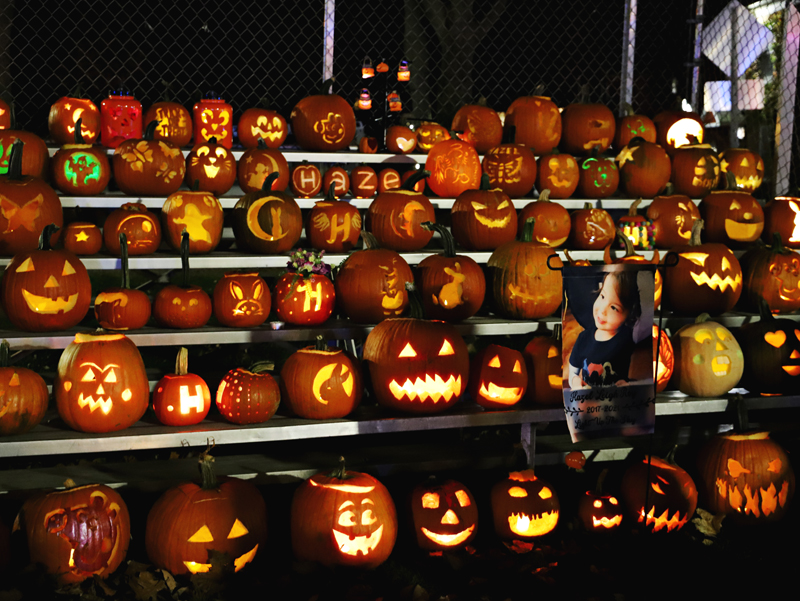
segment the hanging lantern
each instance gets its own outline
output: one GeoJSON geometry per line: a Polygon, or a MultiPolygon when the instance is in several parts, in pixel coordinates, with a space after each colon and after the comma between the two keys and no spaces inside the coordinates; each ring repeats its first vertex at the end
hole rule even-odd
{"type": "Polygon", "coordinates": [[[382,61],[377,65],[376,69],[376,73],[384,73],[388,72],[389,68],[387,63],[386,63],[382,61]]]}
{"type": "Polygon", "coordinates": [[[396,91],[392,91],[387,98],[390,112],[397,112],[402,111],[402,103],[399,95],[396,91]]]}
{"type": "Polygon", "coordinates": [[[375,71],[372,65],[372,62],[369,56],[366,56],[362,65],[362,79],[367,79],[375,76],[375,71]]]}
{"type": "Polygon", "coordinates": [[[400,82],[408,82],[410,79],[410,72],[408,62],[405,60],[401,60],[398,68],[397,79],[400,82]]]}
{"type": "Polygon", "coordinates": [[[372,108],[372,100],[368,89],[364,88],[360,92],[359,98],[357,102],[358,108],[361,110],[368,110],[372,108]]]}

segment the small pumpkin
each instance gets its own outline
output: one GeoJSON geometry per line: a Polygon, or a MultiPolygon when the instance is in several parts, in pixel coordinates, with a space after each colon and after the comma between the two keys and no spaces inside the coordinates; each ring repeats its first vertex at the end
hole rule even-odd
{"type": "Polygon", "coordinates": [[[439,481],[433,476],[426,483],[416,486],[411,493],[411,514],[417,545],[425,551],[438,552],[463,548],[473,540],[477,533],[479,515],[476,500],[470,491],[462,484],[454,480],[439,481]]]}
{"type": "Polygon", "coordinates": [[[147,209],[146,205],[142,203],[124,203],[120,208],[111,212],[106,219],[103,226],[103,237],[106,250],[114,256],[120,256],[121,251],[119,234],[125,234],[128,254],[134,256],[153,254],[161,244],[161,226],[158,217],[147,209]]]}
{"type": "Polygon", "coordinates": [[[571,227],[571,221],[569,213],[561,204],[550,201],[550,188],[544,188],[540,193],[537,201],[533,201],[525,205],[520,212],[518,219],[518,235],[521,235],[526,222],[532,218],[536,221],[533,234],[535,241],[546,244],[553,248],[559,247],[565,243],[568,238],[571,227]]]}
{"type": "Polygon", "coordinates": [[[432,122],[424,122],[416,129],[417,139],[417,149],[421,152],[427,154],[437,143],[451,138],[450,132],[443,126],[432,122]]]}
{"type": "Polygon", "coordinates": [[[116,147],[112,160],[112,165],[116,184],[123,193],[129,196],[166,196],[178,190],[183,182],[186,167],[181,149],[170,142],[163,140],[155,140],[154,136],[158,121],[149,122],[142,139],[127,139],[116,147]]]}
{"type": "Polygon", "coordinates": [[[528,386],[528,375],[525,359],[520,351],[495,344],[490,344],[475,355],[470,363],[470,372],[468,389],[473,400],[481,407],[492,410],[505,409],[512,407],[521,401],[528,386]]]}
{"type": "Polygon", "coordinates": [[[249,370],[239,367],[231,370],[222,378],[216,393],[216,405],[222,416],[228,421],[238,425],[261,423],[265,422],[272,418],[276,411],[281,400],[279,385],[268,371],[273,366],[262,363],[252,366],[249,370]]]}
{"type": "Polygon", "coordinates": [[[638,208],[641,203],[642,199],[640,198],[633,201],[626,214],[618,219],[618,226],[623,235],[628,239],[634,248],[647,249],[652,249],[655,243],[654,228],[652,221],[638,214],[638,208]]]}
{"type": "Polygon", "coordinates": [[[305,97],[297,103],[291,112],[292,129],[298,144],[304,149],[319,151],[333,151],[347,148],[355,137],[356,129],[356,121],[353,109],[349,102],[340,96],[328,92],[333,83],[333,77],[323,82],[320,94],[305,97]]]}
{"type": "Polygon", "coordinates": [[[4,339],[0,345],[0,436],[5,436],[26,433],[38,425],[42,420],[48,408],[49,394],[47,387],[42,377],[31,369],[9,365],[10,344],[4,339]]]}
{"type": "Polygon", "coordinates": [[[210,391],[205,381],[199,375],[188,372],[188,351],[185,347],[181,347],[177,355],[174,373],[163,376],[157,383],[153,392],[153,407],[156,417],[162,424],[170,426],[188,426],[200,423],[207,415],[211,405],[210,391]]]}
{"type": "Polygon", "coordinates": [[[274,173],[279,176],[272,181],[271,190],[280,192],[284,191],[289,183],[290,173],[288,163],[282,153],[278,150],[267,147],[263,139],[258,141],[257,147],[246,150],[240,158],[237,164],[237,178],[242,191],[246,193],[257,193],[263,190],[266,179],[274,173]]]}
{"type": "Polygon", "coordinates": [[[463,191],[456,199],[451,210],[452,235],[460,245],[469,250],[477,251],[484,250],[494,250],[503,244],[512,241],[517,235],[518,221],[515,207],[509,196],[500,188],[492,188],[490,175],[482,174],[480,189],[463,191]]]}
{"type": "Polygon", "coordinates": [[[552,485],[536,476],[532,468],[511,473],[507,478],[496,483],[491,490],[491,508],[495,531],[500,538],[508,540],[530,540],[552,532],[557,525],[560,513],[560,506],[558,497],[552,485]]]}
{"type": "Polygon", "coordinates": [[[325,173],[322,180],[322,188],[328,191],[332,183],[335,184],[334,194],[338,198],[346,195],[350,187],[350,177],[346,170],[341,166],[336,166],[328,168],[325,173]]]}
{"type": "Polygon", "coordinates": [[[189,244],[188,253],[193,254],[204,254],[212,252],[218,245],[221,239],[223,227],[223,212],[221,204],[215,195],[209,192],[203,191],[199,188],[199,182],[196,181],[191,191],[177,191],[167,197],[161,211],[161,217],[164,239],[173,250],[180,250],[183,231],[188,234],[189,244]]]}
{"type": "Polygon", "coordinates": [[[622,509],[618,499],[614,496],[609,494],[603,494],[602,485],[608,471],[607,467],[601,472],[594,490],[587,491],[580,498],[578,505],[578,515],[584,528],[591,533],[608,533],[618,529],[623,519],[622,509]]]}
{"type": "Polygon", "coordinates": [[[235,204],[232,215],[232,226],[237,246],[241,251],[269,254],[277,254],[291,249],[300,238],[302,230],[302,217],[300,209],[294,198],[282,192],[273,191],[273,183],[278,177],[277,173],[272,173],[265,180],[260,191],[247,193],[235,204]]]}
{"type": "Polygon", "coordinates": [[[386,131],[386,146],[388,151],[393,153],[406,154],[413,152],[417,145],[417,134],[408,127],[399,125],[390,125],[386,131]]]}
{"type": "Polygon", "coordinates": [[[121,252],[121,265],[122,279],[121,286],[105,289],[97,295],[94,305],[94,313],[100,327],[105,329],[122,331],[142,328],[148,321],[152,311],[150,299],[145,292],[135,289],[131,289],[128,259],[128,247],[125,233],[119,233],[119,244],[121,252]]]}
{"type": "Polygon", "coordinates": [[[213,293],[213,311],[216,318],[221,324],[229,327],[244,328],[258,327],[264,323],[269,316],[271,305],[271,298],[270,291],[265,280],[256,272],[227,272],[216,283],[213,293]]]}
{"type": "MultiPolygon", "coordinates": [[[[291,324],[307,326],[319,326],[330,318],[334,310],[336,293],[333,283],[324,273],[331,273],[327,265],[320,263],[324,267],[325,271],[314,272],[291,269],[281,276],[276,283],[274,290],[275,309],[280,319],[291,324]]],[[[317,253],[298,250],[290,256],[290,265],[295,264],[302,267],[301,261],[314,260],[307,256],[315,257],[317,253]]]]}
{"type": "Polygon", "coordinates": [[[577,188],[580,180],[580,172],[578,164],[572,155],[563,153],[556,148],[549,155],[541,155],[537,161],[536,189],[542,191],[546,189],[550,190],[550,199],[565,199],[571,197],[577,188]]]}
{"type": "Polygon", "coordinates": [[[77,256],[91,256],[97,254],[103,246],[103,235],[101,229],[94,223],[82,221],[68,223],[64,230],[63,241],[64,248],[77,256]]]}

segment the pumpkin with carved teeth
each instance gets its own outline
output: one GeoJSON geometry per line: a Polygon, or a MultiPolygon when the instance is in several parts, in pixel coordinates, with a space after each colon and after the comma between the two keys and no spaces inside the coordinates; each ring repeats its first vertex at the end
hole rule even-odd
{"type": "Polygon", "coordinates": [[[729,172],[733,174],[735,183],[738,189],[751,194],[762,184],[765,170],[763,159],[755,152],[745,148],[729,148],[719,154],[720,168],[724,184],[725,175],[729,172]]]}
{"type": "Polygon", "coordinates": [[[243,112],[238,122],[238,139],[244,148],[254,148],[258,146],[258,141],[263,139],[268,148],[279,148],[287,137],[288,131],[286,119],[275,111],[264,108],[249,108],[243,112]]]}
{"type": "Polygon", "coordinates": [[[491,344],[484,349],[478,352],[471,362],[469,384],[468,388],[473,399],[478,405],[487,409],[506,409],[515,405],[521,400],[528,386],[528,375],[525,359],[519,351],[495,344],[491,344]]]}
{"type": "Polygon", "coordinates": [[[517,539],[528,540],[544,535],[554,530],[558,522],[560,510],[558,497],[551,485],[535,475],[531,468],[522,471],[510,473],[508,477],[494,485],[491,492],[491,505],[495,530],[500,538],[511,540],[517,539]]]}
{"type": "Polygon", "coordinates": [[[494,250],[503,244],[514,240],[517,232],[517,214],[513,203],[507,194],[500,188],[490,189],[490,177],[485,173],[481,179],[480,189],[474,190],[466,190],[457,197],[451,209],[452,230],[453,236],[460,245],[469,250],[494,250]]]}
{"type": "Polygon", "coordinates": [[[478,509],[474,497],[464,485],[454,480],[439,482],[433,476],[429,481],[414,488],[411,495],[411,513],[418,546],[422,549],[430,551],[452,550],[464,547],[476,536],[478,524],[478,509]]]}

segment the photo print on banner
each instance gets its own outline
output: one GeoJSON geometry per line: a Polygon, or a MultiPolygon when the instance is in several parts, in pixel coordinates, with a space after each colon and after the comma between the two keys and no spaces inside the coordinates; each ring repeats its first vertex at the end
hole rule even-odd
{"type": "Polygon", "coordinates": [[[615,264],[598,266],[565,266],[562,271],[564,292],[562,322],[563,394],[566,417],[573,442],[605,437],[649,434],[653,432],[655,419],[655,399],[652,332],[654,309],[654,282],[655,266],[643,264],[615,264]]]}

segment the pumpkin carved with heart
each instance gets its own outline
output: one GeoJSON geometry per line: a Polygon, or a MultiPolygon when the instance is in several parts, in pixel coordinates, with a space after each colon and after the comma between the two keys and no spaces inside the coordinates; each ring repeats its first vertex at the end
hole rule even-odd
{"type": "Polygon", "coordinates": [[[560,508],[558,497],[551,485],[536,476],[532,468],[516,472],[511,472],[508,477],[494,485],[491,492],[491,506],[495,530],[500,538],[508,540],[522,539],[529,540],[546,534],[554,530],[559,520],[560,508]]]}
{"type": "Polygon", "coordinates": [[[432,478],[428,482],[415,487],[411,495],[411,513],[418,546],[423,550],[434,551],[452,550],[465,547],[476,535],[478,526],[478,510],[476,501],[470,491],[462,483],[452,480],[439,482],[432,478]]]}

